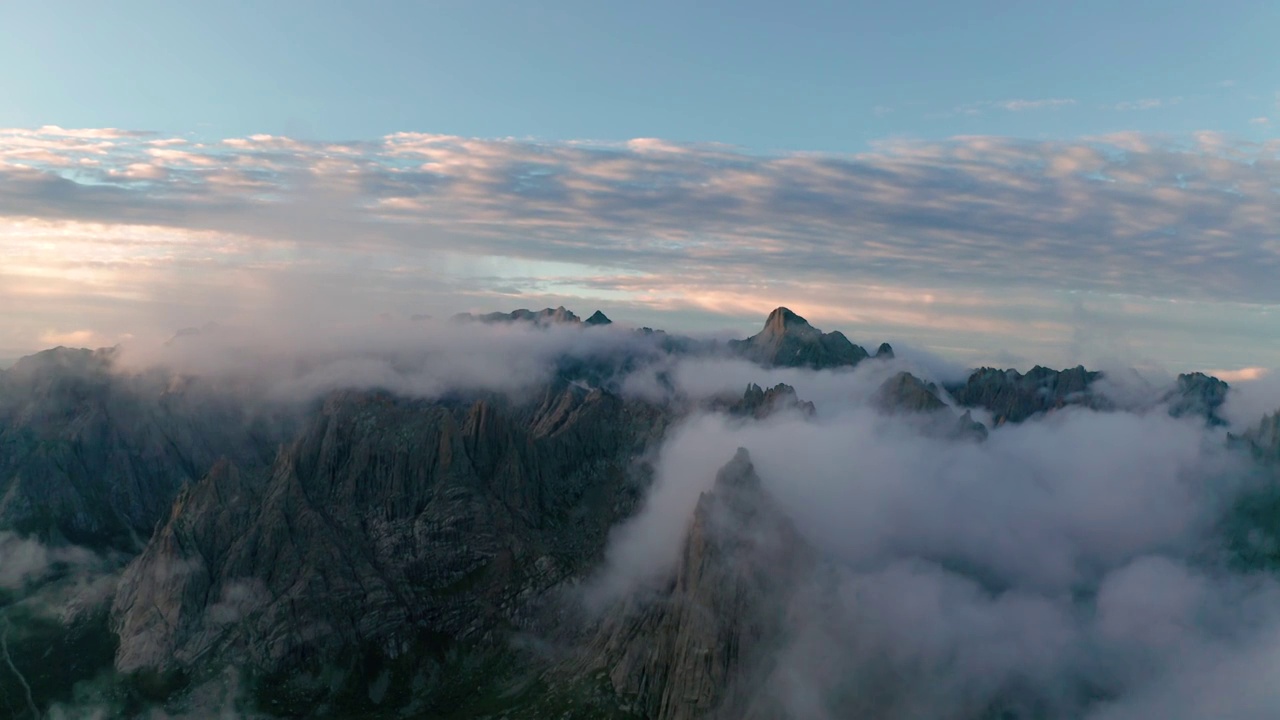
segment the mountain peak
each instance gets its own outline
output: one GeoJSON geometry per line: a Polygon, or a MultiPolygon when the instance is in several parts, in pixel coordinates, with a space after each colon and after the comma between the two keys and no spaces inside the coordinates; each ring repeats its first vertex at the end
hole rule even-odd
{"type": "Polygon", "coordinates": [[[807,320],[785,307],[778,307],[770,313],[766,320],[764,331],[774,334],[780,334],[791,328],[812,328],[807,320]]]}
{"type": "Polygon", "coordinates": [[[613,323],[601,310],[597,310],[583,322],[588,325],[608,325],[613,323]]]}
{"type": "Polygon", "coordinates": [[[754,465],[746,448],[739,447],[732,458],[718,470],[715,482],[717,487],[758,487],[760,482],[755,473],[754,465]]]}

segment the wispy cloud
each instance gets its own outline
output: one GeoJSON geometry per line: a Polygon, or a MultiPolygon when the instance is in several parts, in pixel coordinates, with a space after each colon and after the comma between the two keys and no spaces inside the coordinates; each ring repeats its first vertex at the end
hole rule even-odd
{"type": "Polygon", "coordinates": [[[534,298],[587,298],[669,312],[690,308],[708,313],[750,314],[782,301],[810,307],[822,317],[872,323],[900,334],[971,323],[1012,339],[1030,327],[1039,339],[1069,336],[1070,314],[1048,310],[1053,293],[1082,292],[1150,299],[1151,317],[1189,316],[1158,305],[1172,300],[1230,302],[1246,307],[1280,304],[1280,208],[1273,199],[1280,177],[1276,143],[1250,143],[1210,134],[1181,139],[1127,133],[1068,142],[981,137],[889,144],[858,155],[752,154],[721,145],[686,145],[652,138],[620,143],[561,143],[401,133],[366,142],[326,143],[263,135],[206,143],[159,137],[47,129],[0,131],[0,249],[0,304],[26,309],[0,344],[11,348],[44,334],[100,329],[106,318],[149,308],[173,322],[207,308],[297,306],[308,312],[430,303],[488,307],[535,303],[534,298]]]}
{"type": "Polygon", "coordinates": [[[1181,96],[1169,98],[1147,98],[1117,103],[1113,108],[1119,111],[1130,111],[1151,110],[1173,106],[1181,103],[1183,99],[1181,96]]]}
{"type": "Polygon", "coordinates": [[[1043,99],[1010,99],[995,101],[983,101],[966,104],[956,107],[955,112],[968,115],[976,115],[988,110],[999,110],[1013,112],[1053,109],[1076,105],[1076,100],[1068,98],[1047,98],[1043,99]]]}

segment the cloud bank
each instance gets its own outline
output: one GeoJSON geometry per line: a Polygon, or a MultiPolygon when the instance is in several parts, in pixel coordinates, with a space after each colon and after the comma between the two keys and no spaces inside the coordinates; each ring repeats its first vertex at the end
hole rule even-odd
{"type": "MultiPolygon", "coordinates": [[[[1280,207],[1273,201],[1280,182],[1279,144],[1243,142],[1209,132],[1181,138],[1126,134],[1059,142],[966,136],[938,142],[891,142],[863,154],[754,154],[726,146],[637,139],[622,143],[548,142],[399,133],[371,141],[332,143],[265,135],[209,141],[119,130],[0,130],[0,247],[9,259],[0,271],[0,302],[22,310],[0,347],[23,347],[72,333],[106,342],[151,330],[259,314],[324,312],[347,316],[586,302],[636,314],[647,325],[657,316],[725,325],[785,304],[820,322],[853,324],[948,352],[1021,346],[1080,358],[1072,336],[1120,333],[1138,351],[1169,360],[1208,326],[1214,343],[1197,362],[1219,367],[1259,364],[1232,347],[1275,358],[1280,350],[1256,339],[1280,299],[1273,278],[1280,263],[1280,207]]],[[[1015,101],[1008,109],[1031,109],[1053,101],[1015,101]]]]}
{"type": "MultiPolygon", "coordinates": [[[[867,402],[882,373],[862,373],[812,373],[806,386],[819,410],[813,417],[785,413],[753,422],[714,414],[694,416],[670,432],[656,463],[658,477],[640,514],[615,532],[604,571],[587,589],[595,604],[654,588],[673,570],[695,505],[738,446],[747,448],[766,488],[825,562],[791,598],[784,643],[762,688],[797,717],[968,718],[1003,708],[1023,716],[1109,720],[1152,717],[1270,717],[1280,700],[1260,671],[1280,652],[1280,586],[1268,575],[1234,570],[1225,560],[1219,525],[1240,493],[1256,487],[1243,459],[1227,451],[1222,434],[1190,418],[1174,419],[1160,406],[1106,413],[1077,408],[994,429],[984,443],[924,435],[907,418],[881,416],[867,402]]],[[[720,373],[686,370],[684,386],[717,390],[706,378],[735,375],[728,365],[720,373]]]]}

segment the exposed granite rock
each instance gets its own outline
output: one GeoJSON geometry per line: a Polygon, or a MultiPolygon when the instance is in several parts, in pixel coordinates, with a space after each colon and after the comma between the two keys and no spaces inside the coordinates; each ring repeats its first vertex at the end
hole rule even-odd
{"type": "Polygon", "coordinates": [[[824,333],[810,325],[806,320],[785,307],[779,307],[770,313],[761,332],[745,340],[729,342],[729,350],[765,366],[800,367],[819,369],[853,366],[870,356],[865,349],[853,344],[841,332],[824,333]]]}
{"type": "Polygon", "coordinates": [[[927,383],[903,370],[881,384],[872,402],[882,411],[893,414],[911,414],[931,416],[923,429],[930,433],[957,439],[985,440],[988,434],[986,427],[981,423],[973,419],[971,412],[966,410],[963,415],[957,417],[939,396],[940,389],[932,383],[927,383]]]}
{"type": "Polygon", "coordinates": [[[937,396],[938,388],[931,383],[926,383],[908,372],[902,371],[882,383],[875,396],[875,403],[881,409],[888,412],[934,412],[946,409],[946,404],[937,396]]]}
{"type": "Polygon", "coordinates": [[[1229,440],[1236,445],[1243,444],[1256,459],[1272,467],[1280,466],[1280,411],[1266,416],[1254,427],[1249,429],[1239,436],[1229,434],[1229,440]]]}
{"type": "Polygon", "coordinates": [[[1089,391],[1090,384],[1099,377],[1100,373],[1085,370],[1082,366],[1059,371],[1037,366],[1024,375],[1013,369],[1003,370],[984,368],[974,371],[965,383],[946,387],[953,397],[961,406],[985,408],[990,411],[997,426],[1007,422],[1020,422],[1038,413],[1074,404],[1094,407],[1100,403],[1089,391]]]}
{"type": "Polygon", "coordinates": [[[593,314],[584,321],[584,324],[592,326],[599,325],[608,325],[613,323],[601,310],[596,310],[593,314]]]}
{"type": "Polygon", "coordinates": [[[224,455],[250,467],[267,464],[288,425],[283,420],[255,413],[234,399],[203,391],[199,383],[161,373],[130,375],[113,372],[114,350],[75,350],[61,347],[27,357],[0,374],[0,527],[56,542],[64,540],[93,547],[111,546],[136,552],[164,516],[181,486],[202,476],[224,455]]]}
{"type": "Polygon", "coordinates": [[[895,355],[893,349],[889,343],[883,342],[878,348],[874,356],[875,358],[884,359],[894,359],[895,355]]]}
{"type": "MultiPolygon", "coordinates": [[[[497,630],[522,623],[534,599],[601,556],[609,528],[632,509],[640,494],[634,462],[661,435],[666,419],[657,408],[562,384],[519,406],[497,398],[447,402],[404,400],[377,393],[337,393],[328,399],[307,430],[280,454],[270,471],[254,477],[225,462],[180,496],[168,520],[121,579],[111,619],[121,639],[116,664],[121,671],[189,670],[229,662],[263,673],[309,667],[359,647],[372,647],[385,658],[448,647],[457,641],[484,642],[497,630]]],[[[306,683],[306,672],[285,675],[289,682],[306,683]]]]}
{"type": "Polygon", "coordinates": [[[585,657],[571,664],[574,674],[604,669],[615,692],[643,717],[658,720],[689,720],[696,718],[769,717],[756,683],[768,676],[794,586],[816,562],[813,553],[762,486],[745,449],[739,449],[733,459],[719,471],[712,491],[701,496],[692,517],[677,567],[660,597],[644,597],[606,619],[585,657]]]}
{"type": "Polygon", "coordinates": [[[454,316],[455,321],[477,321],[489,323],[510,322],[529,322],[539,325],[562,324],[581,324],[581,320],[577,315],[560,305],[555,309],[549,308],[537,311],[533,311],[526,309],[518,309],[508,313],[494,312],[476,316],[470,313],[460,313],[454,316]]]}
{"type": "Polygon", "coordinates": [[[1199,372],[1178,375],[1175,388],[1169,391],[1163,399],[1169,404],[1169,413],[1176,418],[1191,415],[1203,417],[1210,426],[1224,426],[1228,423],[1216,413],[1226,401],[1229,384],[1215,377],[1199,372]]]}
{"type": "Polygon", "coordinates": [[[813,402],[799,400],[794,388],[784,383],[780,383],[767,390],[752,382],[747,388],[742,398],[725,408],[730,414],[761,419],[780,411],[795,410],[806,416],[811,417],[817,412],[813,402]]]}

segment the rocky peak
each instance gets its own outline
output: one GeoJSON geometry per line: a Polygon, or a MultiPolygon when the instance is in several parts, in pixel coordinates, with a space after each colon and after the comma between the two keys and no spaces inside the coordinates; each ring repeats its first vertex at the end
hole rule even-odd
{"type": "Polygon", "coordinates": [[[770,313],[761,331],[748,339],[728,343],[730,350],[764,366],[805,367],[813,369],[821,369],[855,365],[869,356],[865,349],[853,344],[841,332],[824,333],[787,308],[779,307],[770,313]]]}
{"type": "Polygon", "coordinates": [[[747,451],[741,447],[718,472],[712,489],[701,496],[690,522],[677,569],[665,593],[607,620],[586,665],[606,670],[612,689],[642,716],[663,720],[754,717],[761,712],[758,689],[778,642],[791,596],[800,578],[815,561],[814,554],[764,488],[747,451]]]}
{"type": "Polygon", "coordinates": [[[453,317],[458,321],[478,321],[488,323],[521,322],[529,322],[539,325],[562,324],[578,324],[582,322],[578,316],[564,307],[560,306],[556,308],[547,308],[537,311],[521,308],[508,313],[494,312],[476,316],[470,313],[459,313],[453,317]]]}
{"type": "Polygon", "coordinates": [[[767,390],[752,382],[746,389],[742,397],[727,408],[730,414],[762,419],[777,412],[789,409],[796,409],[806,416],[812,416],[817,412],[813,402],[800,400],[793,386],[781,383],[767,390]]]}
{"type": "Polygon", "coordinates": [[[780,336],[789,332],[806,333],[817,332],[807,320],[785,307],[778,307],[769,314],[761,334],[772,336],[780,336]]]}
{"type": "Polygon", "coordinates": [[[1258,425],[1248,430],[1240,437],[1232,436],[1236,440],[1243,441],[1255,457],[1261,461],[1270,465],[1280,465],[1280,410],[1263,418],[1258,425]]]}
{"type": "Polygon", "coordinates": [[[889,343],[883,342],[878,348],[874,356],[875,358],[882,359],[893,359],[895,355],[893,348],[889,343]]]}
{"type": "Polygon", "coordinates": [[[967,411],[957,417],[940,398],[941,390],[933,383],[924,381],[908,372],[903,371],[886,380],[880,387],[872,401],[882,411],[892,414],[924,415],[922,430],[926,433],[950,439],[984,441],[988,433],[986,426],[974,419],[971,412],[967,411]]]}
{"type": "Polygon", "coordinates": [[[888,412],[932,412],[945,409],[947,405],[937,396],[938,388],[931,383],[926,383],[910,373],[903,370],[881,384],[874,400],[879,408],[888,412]]]}
{"type": "Polygon", "coordinates": [[[985,367],[974,371],[964,383],[946,386],[950,393],[960,405],[968,407],[983,407],[991,412],[997,426],[1005,422],[1019,422],[1039,413],[1070,405],[1096,406],[1100,401],[1090,393],[1090,385],[1102,375],[1079,366],[1058,371],[1045,367],[1037,366],[1024,375],[1013,369],[1003,370],[985,367]]]}
{"type": "Polygon", "coordinates": [[[583,322],[587,325],[593,326],[600,325],[608,325],[613,323],[601,310],[597,310],[583,322]]]}
{"type": "Polygon", "coordinates": [[[1198,372],[1180,374],[1177,378],[1176,386],[1165,395],[1164,400],[1169,403],[1169,413],[1175,417],[1190,415],[1203,417],[1209,425],[1222,426],[1228,424],[1216,413],[1226,400],[1229,387],[1227,383],[1215,377],[1198,372]]]}

